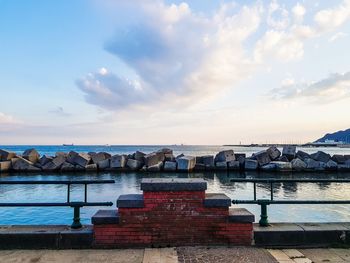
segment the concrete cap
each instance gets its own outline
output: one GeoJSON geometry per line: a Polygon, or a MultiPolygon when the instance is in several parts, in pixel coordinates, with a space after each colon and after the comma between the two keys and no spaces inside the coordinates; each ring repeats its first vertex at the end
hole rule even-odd
{"type": "Polygon", "coordinates": [[[207,182],[200,178],[144,178],[141,182],[141,190],[146,191],[203,191],[207,189],[207,182]]]}
{"type": "Polygon", "coordinates": [[[207,193],[204,200],[204,206],[207,207],[227,207],[231,206],[231,200],[227,195],[220,193],[207,193]]]}
{"type": "Polygon", "coordinates": [[[254,214],[253,214],[246,209],[244,208],[234,208],[229,210],[229,222],[244,223],[251,223],[255,221],[255,217],[254,214]]]}
{"type": "Polygon", "coordinates": [[[92,224],[96,225],[113,224],[118,224],[119,222],[119,216],[117,208],[112,210],[99,210],[92,216],[91,220],[92,224]]]}
{"type": "Polygon", "coordinates": [[[130,194],[126,195],[120,195],[117,201],[117,207],[120,208],[143,208],[144,206],[144,202],[143,195],[141,194],[130,194]]]}

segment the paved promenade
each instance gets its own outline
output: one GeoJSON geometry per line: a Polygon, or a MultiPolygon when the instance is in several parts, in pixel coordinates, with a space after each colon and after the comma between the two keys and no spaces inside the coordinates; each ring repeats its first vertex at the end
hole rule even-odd
{"type": "Polygon", "coordinates": [[[46,262],[85,263],[100,263],[104,262],[113,263],[205,263],[271,263],[313,263],[341,263],[350,262],[350,249],[287,249],[283,250],[254,248],[248,247],[180,247],[176,248],[148,249],[82,250],[0,250],[0,262],[13,263],[42,263],[46,262]]]}

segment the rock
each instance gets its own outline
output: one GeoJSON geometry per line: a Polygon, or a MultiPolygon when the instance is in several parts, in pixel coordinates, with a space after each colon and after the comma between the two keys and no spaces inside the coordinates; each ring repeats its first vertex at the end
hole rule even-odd
{"type": "Polygon", "coordinates": [[[64,162],[61,167],[61,171],[67,172],[70,171],[75,171],[75,165],[72,164],[68,162],[64,162]]]}
{"type": "Polygon", "coordinates": [[[291,161],[292,169],[297,171],[301,171],[306,169],[307,168],[307,164],[302,160],[298,158],[297,158],[295,159],[294,159],[291,161]]]}
{"type": "Polygon", "coordinates": [[[164,166],[164,171],[176,171],[177,167],[177,163],[173,161],[165,161],[164,166]]]}
{"type": "Polygon", "coordinates": [[[285,145],[287,146],[283,146],[282,155],[287,157],[290,162],[295,157],[296,153],[296,146],[290,145],[285,145]]]}
{"type": "Polygon", "coordinates": [[[314,160],[326,163],[330,160],[331,156],[322,151],[319,151],[310,155],[313,160],[314,158],[314,160]]]}
{"type": "Polygon", "coordinates": [[[219,162],[225,162],[234,161],[235,159],[234,151],[232,150],[223,150],[225,151],[220,151],[215,157],[214,161],[216,162],[214,163],[219,162]]]}
{"type": "Polygon", "coordinates": [[[172,155],[173,154],[173,150],[168,148],[163,148],[157,151],[157,153],[171,154],[172,155]]]}
{"type": "Polygon", "coordinates": [[[163,162],[165,160],[165,156],[163,152],[154,152],[149,154],[148,154],[144,156],[145,164],[148,167],[158,164],[159,162],[163,162]]]}
{"type": "Polygon", "coordinates": [[[292,169],[292,164],[289,162],[273,161],[269,164],[274,164],[276,166],[276,170],[279,171],[291,171],[292,169]]]}
{"type": "Polygon", "coordinates": [[[154,172],[158,172],[162,170],[163,166],[163,162],[159,162],[158,164],[151,166],[147,167],[147,171],[154,172]]]}
{"type": "Polygon", "coordinates": [[[62,155],[60,155],[52,159],[52,163],[58,168],[56,169],[60,168],[61,165],[66,161],[66,157],[62,155]]]}
{"type": "Polygon", "coordinates": [[[98,152],[100,153],[96,153],[90,154],[91,158],[93,163],[96,164],[101,161],[103,161],[110,158],[111,156],[110,154],[103,152],[98,152]]]}
{"type": "Polygon", "coordinates": [[[11,168],[11,161],[0,161],[0,172],[2,172],[9,171],[11,168]]]}
{"type": "Polygon", "coordinates": [[[177,160],[177,166],[179,171],[192,171],[195,166],[195,157],[189,156],[184,156],[178,159],[177,160]]]}
{"type": "Polygon", "coordinates": [[[75,171],[78,172],[85,172],[85,167],[83,167],[79,165],[75,165],[75,171]]]}
{"type": "Polygon", "coordinates": [[[338,165],[335,161],[331,160],[329,160],[326,164],[326,170],[330,170],[334,171],[332,170],[337,170],[338,166],[338,165]]]}
{"type": "Polygon", "coordinates": [[[350,171],[350,164],[338,164],[337,168],[339,172],[340,171],[350,171]]]}
{"type": "Polygon", "coordinates": [[[178,159],[185,156],[182,152],[180,155],[176,156],[175,160],[177,161],[178,159]]]}
{"type": "Polygon", "coordinates": [[[315,170],[319,168],[320,168],[320,162],[315,160],[311,158],[307,158],[306,160],[305,158],[305,161],[307,165],[307,169],[311,170],[315,170]]]}
{"type": "Polygon", "coordinates": [[[102,160],[97,163],[98,167],[100,170],[104,170],[110,168],[110,159],[104,159],[106,160],[102,160]]]}
{"type": "Polygon", "coordinates": [[[133,159],[137,160],[143,163],[144,163],[144,157],[146,154],[142,152],[138,151],[136,151],[134,155],[134,158],[133,159]]]}
{"type": "MultiPolygon", "coordinates": [[[[67,161],[73,164],[74,164],[74,159],[78,154],[78,153],[74,151],[70,151],[67,155],[66,157],[67,161]]],[[[56,154],[57,156],[57,153],[56,154]]]]}
{"type": "Polygon", "coordinates": [[[201,156],[202,162],[205,166],[206,168],[210,169],[215,167],[214,162],[214,156],[210,155],[204,155],[206,156],[201,156]]]}
{"type": "Polygon", "coordinates": [[[11,159],[16,157],[16,154],[12,152],[8,152],[10,151],[0,149],[0,160],[3,161],[11,161],[11,159]]]}
{"type": "Polygon", "coordinates": [[[26,159],[35,164],[39,160],[40,156],[38,152],[33,148],[29,149],[28,149],[23,152],[22,157],[26,159]]]}
{"type": "Polygon", "coordinates": [[[326,165],[327,166],[325,162],[319,162],[319,167],[315,169],[318,171],[324,171],[326,169],[326,165]]]}
{"type": "Polygon", "coordinates": [[[40,166],[43,166],[49,162],[53,160],[53,158],[45,155],[43,155],[39,160],[40,166]]]}
{"type": "Polygon", "coordinates": [[[228,166],[226,161],[222,161],[220,162],[216,162],[215,165],[216,169],[225,170],[227,170],[228,166]]]}
{"type": "Polygon", "coordinates": [[[276,164],[272,163],[269,163],[260,167],[262,169],[260,170],[267,171],[275,171],[276,169],[276,164]]]}
{"type": "Polygon", "coordinates": [[[265,150],[259,152],[254,154],[255,157],[258,162],[259,166],[262,166],[271,162],[270,156],[269,155],[267,151],[265,150]]]}
{"type": "Polygon", "coordinates": [[[346,160],[345,156],[343,155],[333,155],[331,159],[337,163],[340,164],[344,164],[346,160]]]}
{"type": "Polygon", "coordinates": [[[350,155],[344,155],[345,160],[350,160],[350,155]]]}
{"type": "Polygon", "coordinates": [[[165,161],[172,161],[172,162],[176,161],[175,156],[172,154],[165,154],[165,161]]]}
{"type": "Polygon", "coordinates": [[[67,158],[68,154],[64,152],[56,152],[55,156],[57,157],[62,155],[63,156],[67,158]]]}
{"type": "Polygon", "coordinates": [[[140,169],[141,167],[142,169],[143,163],[137,160],[132,159],[128,159],[127,162],[126,166],[132,170],[134,170],[135,171],[140,169]]]}
{"type": "Polygon", "coordinates": [[[200,163],[196,163],[194,169],[196,171],[204,171],[206,168],[204,164],[200,163]]]}
{"type": "Polygon", "coordinates": [[[74,164],[79,165],[83,167],[87,166],[90,162],[91,161],[91,157],[88,154],[80,153],[74,158],[74,164]]]}
{"type": "Polygon", "coordinates": [[[280,156],[277,160],[277,161],[284,162],[289,162],[289,159],[285,156],[280,156]]]}
{"type": "Polygon", "coordinates": [[[88,171],[97,171],[98,167],[96,163],[92,163],[94,164],[89,164],[85,166],[85,170],[88,171]]]}
{"type": "Polygon", "coordinates": [[[239,154],[235,154],[235,159],[239,161],[240,165],[240,169],[244,169],[244,165],[246,157],[246,154],[238,153],[239,154]]]}
{"type": "Polygon", "coordinates": [[[37,167],[35,167],[33,163],[28,160],[21,157],[15,157],[17,158],[12,158],[11,161],[12,168],[16,171],[41,171],[41,169],[37,167]]]}
{"type": "Polygon", "coordinates": [[[240,168],[240,161],[236,160],[234,161],[232,161],[228,162],[228,169],[231,170],[239,170],[240,168]]]}
{"type": "Polygon", "coordinates": [[[304,161],[306,158],[311,158],[309,154],[303,151],[299,150],[298,151],[296,154],[296,157],[299,158],[299,159],[304,161]]]}
{"type": "Polygon", "coordinates": [[[245,159],[245,169],[248,170],[256,170],[258,168],[258,164],[257,160],[249,159],[245,159]]]}
{"type": "Polygon", "coordinates": [[[269,147],[266,151],[268,154],[271,160],[276,160],[280,157],[281,153],[278,149],[278,148],[274,146],[270,146],[272,147],[269,147]]]}
{"type": "Polygon", "coordinates": [[[112,156],[110,160],[110,167],[113,168],[123,168],[125,167],[127,163],[127,159],[125,155],[117,155],[119,154],[112,156]]]}

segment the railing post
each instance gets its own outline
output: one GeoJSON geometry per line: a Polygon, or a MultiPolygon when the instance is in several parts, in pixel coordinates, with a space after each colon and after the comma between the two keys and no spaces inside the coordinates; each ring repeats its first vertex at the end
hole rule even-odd
{"type": "Polygon", "coordinates": [[[74,208],[74,213],[73,222],[71,226],[72,229],[78,229],[82,227],[82,225],[80,221],[80,210],[81,206],[76,204],[71,206],[74,208]]]}
{"type": "Polygon", "coordinates": [[[259,224],[260,226],[265,227],[269,226],[267,211],[267,205],[269,205],[269,200],[258,200],[258,202],[261,207],[261,212],[259,224]]]}

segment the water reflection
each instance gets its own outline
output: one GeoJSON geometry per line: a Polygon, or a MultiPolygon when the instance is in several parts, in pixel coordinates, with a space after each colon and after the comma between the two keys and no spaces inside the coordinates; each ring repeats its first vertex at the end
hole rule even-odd
{"type": "MultiPolygon", "coordinates": [[[[141,193],[140,184],[142,178],[160,177],[165,178],[204,178],[208,184],[208,192],[222,192],[226,194],[232,199],[238,199],[249,200],[253,199],[253,184],[246,182],[232,182],[231,180],[237,178],[250,178],[313,179],[331,178],[335,179],[350,178],[350,174],[331,174],[327,175],[323,174],[307,173],[300,174],[286,173],[281,174],[273,173],[239,172],[228,172],[182,173],[126,173],[112,172],[81,174],[24,174],[0,175],[0,180],[58,180],[111,179],[115,180],[116,184],[94,185],[88,185],[88,201],[110,201],[115,202],[119,195],[131,193],[141,193]]],[[[340,221],[350,221],[349,205],[270,205],[269,210],[270,221],[294,221],[299,222],[308,221],[313,222],[340,221]]],[[[339,200],[350,200],[350,184],[330,183],[274,183],[273,195],[275,199],[309,200],[316,199],[339,200]]],[[[50,207],[46,208],[40,207],[32,208],[0,208],[0,224],[38,224],[42,223],[57,224],[70,224],[73,212],[71,208],[59,207],[50,207]]],[[[66,202],[66,185],[0,185],[0,202],[66,202]]],[[[75,184],[71,189],[71,201],[83,201],[84,186],[75,184]]],[[[257,198],[270,198],[270,184],[257,183],[257,198]]],[[[87,207],[82,209],[82,221],[89,224],[91,216],[100,208],[96,207],[87,207]]],[[[256,205],[239,205],[245,207],[254,213],[258,220],[260,212],[260,207],[256,205]]]]}

